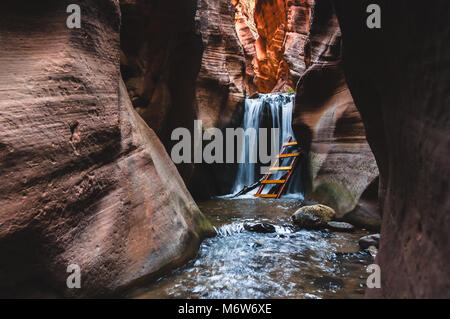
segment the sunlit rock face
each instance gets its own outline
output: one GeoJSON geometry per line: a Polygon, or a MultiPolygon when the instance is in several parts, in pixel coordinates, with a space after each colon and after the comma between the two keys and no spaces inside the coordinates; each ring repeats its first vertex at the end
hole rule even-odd
{"type": "Polygon", "coordinates": [[[312,0],[297,0],[293,1],[281,0],[233,0],[236,10],[236,30],[245,52],[247,64],[246,75],[247,89],[250,95],[256,91],[263,93],[278,92],[284,92],[292,90],[305,69],[304,47],[308,38],[311,14],[312,0]]]}
{"type": "Polygon", "coordinates": [[[450,139],[449,130],[449,109],[450,93],[448,89],[450,74],[448,67],[450,52],[448,41],[450,30],[447,14],[450,9],[450,3],[446,1],[433,1],[424,6],[417,1],[377,1],[381,8],[382,20],[381,30],[366,28],[366,8],[373,1],[362,1],[334,0],[342,31],[344,67],[348,83],[367,130],[367,138],[375,155],[380,171],[380,200],[383,213],[380,249],[377,260],[381,267],[381,289],[368,289],[367,294],[372,297],[399,298],[450,298],[450,214],[450,198],[448,194],[448,183],[450,172],[448,163],[450,139]]]}
{"type": "MultiPolygon", "coordinates": [[[[307,195],[310,200],[314,200],[334,208],[340,217],[358,208],[353,214],[362,217],[362,207],[358,204],[361,196],[378,175],[378,171],[375,159],[365,138],[365,130],[359,113],[356,108],[346,82],[342,67],[341,56],[341,32],[331,2],[327,0],[316,0],[314,6],[314,14],[311,18],[310,32],[304,48],[305,64],[307,68],[300,80],[297,87],[293,124],[294,130],[299,141],[309,152],[309,158],[305,163],[308,172],[304,178],[308,191],[307,195]]],[[[377,204],[364,206],[366,214],[365,218],[380,219],[377,204]]],[[[376,203],[377,197],[376,193],[366,201],[376,203]]]]}
{"type": "Polygon", "coordinates": [[[37,295],[86,297],[116,294],[134,284],[181,264],[194,254],[202,238],[211,232],[211,228],[193,201],[159,139],[132,108],[125,86],[121,83],[119,42],[120,14],[118,1],[102,0],[79,1],[82,11],[82,28],[70,30],[66,26],[66,8],[72,1],[54,1],[36,2],[7,0],[0,3],[0,65],[0,207],[0,294],[8,297],[37,295]],[[66,285],[67,266],[77,264],[81,271],[81,289],[69,290],[66,285]]]}
{"type": "Polygon", "coordinates": [[[244,78],[245,62],[243,50],[235,31],[234,22],[235,9],[231,1],[218,0],[198,0],[196,18],[197,33],[201,36],[203,52],[200,71],[196,83],[196,102],[197,118],[203,121],[204,129],[211,127],[222,128],[229,124],[238,107],[243,105],[245,97],[245,89],[244,78]]]}

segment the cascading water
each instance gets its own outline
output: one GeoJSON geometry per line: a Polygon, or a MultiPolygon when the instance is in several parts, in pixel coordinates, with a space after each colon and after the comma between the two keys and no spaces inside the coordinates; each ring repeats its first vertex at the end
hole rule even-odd
{"type": "Polygon", "coordinates": [[[183,267],[162,278],[144,291],[137,291],[134,296],[140,298],[217,298],[221,299],[234,298],[362,298],[364,294],[364,286],[367,278],[366,267],[373,263],[373,258],[369,253],[359,250],[358,239],[369,232],[357,230],[353,233],[332,233],[316,231],[298,230],[290,226],[292,213],[298,209],[299,203],[298,199],[272,200],[274,199],[260,200],[252,198],[243,200],[235,199],[216,199],[198,204],[200,209],[216,228],[217,236],[206,240],[202,243],[196,258],[183,267]],[[274,226],[274,233],[259,233],[246,230],[244,224],[267,223],[274,226]]]}
{"type": "MultiPolygon", "coordinates": [[[[163,277],[147,289],[134,292],[132,296],[139,298],[248,298],[361,298],[364,294],[364,287],[366,279],[366,267],[373,263],[373,256],[367,252],[360,251],[358,240],[369,233],[360,229],[350,233],[331,233],[324,231],[310,231],[293,226],[291,216],[301,205],[302,194],[300,191],[300,164],[293,175],[286,193],[290,195],[281,200],[271,199],[260,200],[250,196],[244,199],[233,196],[226,196],[198,203],[201,210],[217,231],[217,236],[205,240],[201,245],[196,258],[184,266],[163,277]]],[[[235,194],[244,187],[253,184],[262,177],[260,170],[262,164],[267,167],[270,163],[253,162],[249,159],[259,159],[257,155],[261,146],[267,149],[269,143],[279,145],[273,152],[278,154],[284,142],[293,135],[292,122],[293,96],[288,94],[267,94],[255,99],[247,99],[242,129],[263,129],[279,128],[279,133],[265,136],[251,135],[243,135],[240,144],[246,144],[240,156],[239,172],[234,187],[235,194]]],[[[280,165],[287,166],[292,158],[287,157],[280,165]]],[[[273,175],[271,179],[280,179],[279,175],[273,175]]],[[[294,152],[295,146],[289,148],[289,152],[294,152]]]]}
{"type": "MultiPolygon", "coordinates": [[[[236,193],[258,181],[262,176],[260,170],[262,163],[259,162],[258,157],[259,148],[265,143],[270,141],[269,145],[266,149],[272,149],[272,153],[278,154],[283,144],[290,137],[294,138],[294,134],[292,128],[292,113],[294,101],[294,94],[289,94],[273,93],[271,94],[264,94],[255,99],[246,98],[243,125],[244,132],[253,129],[258,133],[251,136],[244,135],[244,141],[242,141],[243,149],[241,153],[237,175],[233,189],[233,193],[236,193]],[[259,131],[260,127],[269,129],[278,128],[278,134],[270,134],[267,141],[260,140],[259,131]],[[275,150],[273,146],[277,146],[275,150]]],[[[287,191],[288,194],[300,194],[300,189],[298,183],[300,179],[293,177],[287,191]]],[[[270,163],[264,163],[264,166],[270,166],[270,163]]]]}

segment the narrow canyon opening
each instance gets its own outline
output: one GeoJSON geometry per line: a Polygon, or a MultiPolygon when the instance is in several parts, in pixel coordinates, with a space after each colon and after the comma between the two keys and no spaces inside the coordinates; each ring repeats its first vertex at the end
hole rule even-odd
{"type": "Polygon", "coordinates": [[[1,0],[0,13],[0,297],[85,298],[99,297],[218,298],[358,298],[364,296],[394,298],[441,298],[449,295],[449,234],[450,224],[448,187],[449,127],[449,1],[376,0],[334,0],[121,0],[43,1],[1,0]],[[282,166],[274,167],[272,179],[264,179],[267,166],[263,160],[248,163],[257,153],[256,146],[268,149],[275,141],[291,148],[276,156],[282,166]],[[242,129],[280,128],[278,137],[270,130],[264,137],[226,136],[226,131],[242,129]],[[376,263],[382,270],[379,288],[369,289],[367,267],[376,263]],[[249,147],[239,156],[235,147],[223,147],[231,142],[248,141],[249,147]],[[219,155],[231,155],[231,163],[208,160],[219,155]],[[301,160],[294,170],[287,162],[290,157],[301,160]],[[80,289],[68,278],[82,277],[80,289]],[[220,140],[225,135],[222,148],[213,148],[220,140]],[[379,23],[367,23],[369,17],[379,23]]]}
{"type": "MultiPolygon", "coordinates": [[[[347,85],[342,66],[341,35],[333,7],[329,1],[240,0],[198,1],[195,8],[185,4],[183,10],[172,11],[172,6],[161,4],[157,6],[142,2],[122,2],[121,59],[122,75],[134,108],[158,135],[170,155],[176,142],[170,134],[177,128],[189,129],[195,145],[195,134],[202,137],[210,129],[222,131],[224,144],[219,151],[226,157],[228,149],[224,146],[232,140],[243,148],[233,145],[234,163],[207,163],[194,161],[177,164],[177,168],[201,210],[213,224],[218,235],[202,244],[197,259],[169,277],[148,289],[144,297],[186,296],[192,293],[199,297],[327,297],[337,294],[362,295],[361,267],[372,260],[372,252],[359,252],[357,238],[370,234],[366,229],[379,232],[379,210],[377,200],[378,171],[373,155],[366,141],[364,126],[347,85]],[[292,213],[300,206],[332,211],[341,233],[329,239],[327,233],[298,233],[296,228],[289,226],[292,213]],[[262,170],[265,165],[267,170],[273,163],[260,163],[259,154],[261,149],[273,151],[277,156],[278,166],[269,179],[262,170]],[[300,241],[303,246],[297,252],[305,262],[293,259],[283,250],[300,241]],[[227,129],[255,130],[256,135],[227,137],[227,129]],[[322,271],[324,264],[315,262],[320,254],[332,258],[327,271],[322,271]],[[287,281],[274,275],[280,267],[289,274],[287,281]],[[261,256],[268,253],[281,264],[273,265],[261,256]],[[194,274],[205,270],[209,275],[202,280],[194,274]],[[222,285],[237,288],[221,292],[216,289],[222,285]],[[243,279],[229,269],[242,268],[243,279]],[[298,289],[308,278],[313,278],[310,286],[298,289]],[[355,269],[338,278],[346,266],[355,269]],[[253,264],[265,269],[259,272],[247,266],[253,264]],[[261,128],[269,131],[263,138],[258,134],[261,128]],[[349,255],[340,255],[341,244],[349,255]],[[258,278],[262,275],[266,276],[264,286],[258,278]],[[273,128],[279,128],[278,134],[273,134],[273,128]],[[341,227],[351,227],[351,233],[341,227]],[[162,33],[161,25],[168,26],[162,33]]],[[[202,145],[201,154],[208,145],[218,141],[215,136],[212,141],[202,145]]]]}

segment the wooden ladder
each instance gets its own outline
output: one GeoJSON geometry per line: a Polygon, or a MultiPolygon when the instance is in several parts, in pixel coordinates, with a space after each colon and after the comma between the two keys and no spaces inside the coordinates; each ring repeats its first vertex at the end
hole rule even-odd
{"type": "Polygon", "coordinates": [[[258,191],[253,197],[266,198],[274,198],[279,199],[283,193],[297,165],[299,160],[299,156],[301,155],[301,151],[293,153],[285,153],[286,149],[292,146],[298,146],[298,142],[292,142],[292,137],[289,137],[285,144],[284,143],[282,148],[276,160],[271,167],[265,177],[262,181],[258,191]],[[263,188],[269,184],[281,184],[280,188],[276,194],[262,194],[263,188]],[[279,171],[288,171],[288,174],[285,179],[277,180],[271,180],[269,179],[272,174],[279,171]],[[290,166],[285,166],[277,167],[280,160],[285,158],[294,158],[290,166]]]}

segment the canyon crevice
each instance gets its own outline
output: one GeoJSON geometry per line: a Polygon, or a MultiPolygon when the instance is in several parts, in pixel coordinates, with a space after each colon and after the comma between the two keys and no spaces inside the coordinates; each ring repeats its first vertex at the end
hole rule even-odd
{"type": "Polygon", "coordinates": [[[271,92],[295,93],[293,130],[306,155],[300,167],[306,199],[332,207],[338,218],[365,228],[379,230],[382,215],[380,251],[376,260],[382,268],[382,289],[367,290],[368,298],[449,297],[449,216],[448,181],[449,177],[448,70],[450,52],[443,39],[450,37],[450,29],[444,13],[450,10],[449,2],[417,5],[414,1],[378,1],[383,9],[382,30],[367,29],[367,0],[176,0],[171,2],[155,0],[79,0],[83,10],[83,28],[70,30],[66,26],[68,0],[35,2],[4,0],[0,5],[0,208],[0,291],[19,296],[32,296],[39,291],[50,296],[86,297],[119,295],[132,286],[154,279],[194,257],[202,240],[216,233],[193,200],[229,193],[237,168],[222,164],[173,164],[169,154],[174,144],[170,136],[175,128],[186,128],[193,133],[195,119],[203,121],[203,129],[241,126],[245,98],[271,92]],[[71,263],[81,266],[83,287],[76,292],[66,289],[67,268],[71,263]]]}
{"type": "Polygon", "coordinates": [[[278,92],[293,92],[297,82],[306,69],[309,58],[304,56],[304,47],[308,40],[311,12],[313,5],[313,0],[297,0],[293,1],[279,0],[275,1],[261,0],[233,0],[236,10],[236,31],[243,46],[246,60],[246,80],[248,97],[257,92],[263,93],[278,92]]]}

